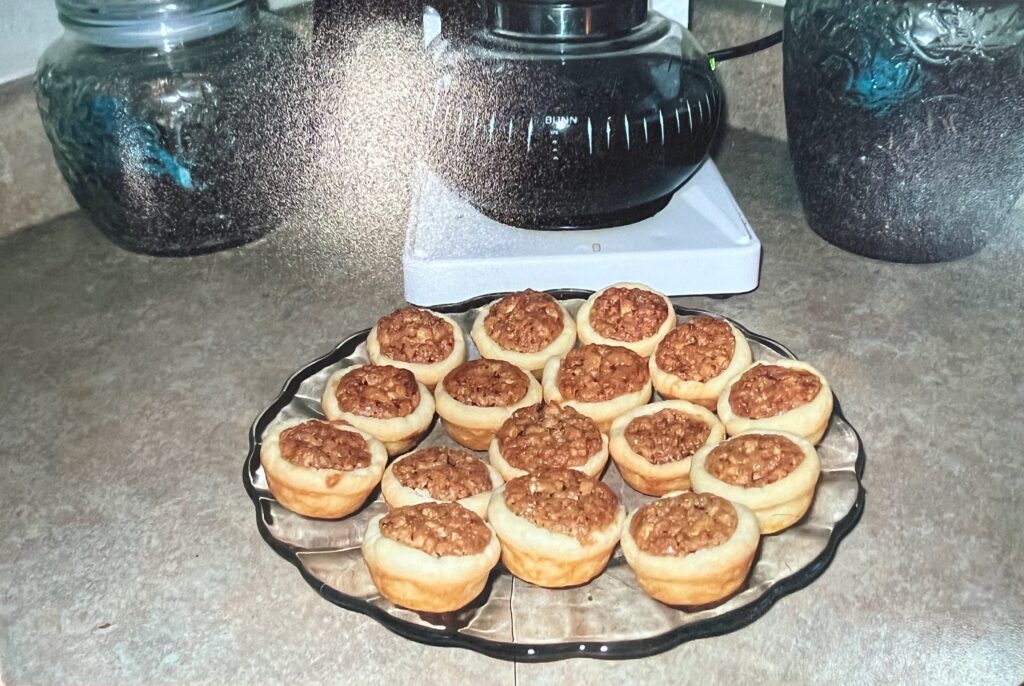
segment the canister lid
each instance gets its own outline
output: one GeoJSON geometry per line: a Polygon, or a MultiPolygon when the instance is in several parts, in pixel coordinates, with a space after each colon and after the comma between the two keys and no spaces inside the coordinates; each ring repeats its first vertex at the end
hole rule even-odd
{"type": "Polygon", "coordinates": [[[60,21],[65,27],[93,43],[110,47],[130,48],[147,47],[167,47],[211,36],[233,28],[242,22],[250,11],[250,0],[56,0],[60,21]]]}

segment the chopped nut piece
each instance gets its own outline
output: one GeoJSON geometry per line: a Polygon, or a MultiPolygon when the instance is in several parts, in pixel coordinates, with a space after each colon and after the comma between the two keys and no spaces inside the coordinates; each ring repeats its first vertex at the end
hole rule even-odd
{"type": "Polygon", "coordinates": [[[685,492],[675,496],[660,499],[644,506],[634,515],[630,527],[630,532],[640,550],[650,554],[662,556],[685,556],[702,549],[720,545],[730,538],[737,528],[738,518],[734,506],[726,499],[710,494],[697,494],[685,492]]]}
{"type": "Polygon", "coordinates": [[[342,377],[336,389],[336,396],[341,410],[361,416],[382,419],[407,416],[417,408],[420,398],[417,382],[413,374],[408,370],[390,366],[366,365],[352,371],[342,377]]]}
{"type": "Polygon", "coordinates": [[[543,467],[574,467],[582,465],[603,447],[601,435],[594,421],[570,407],[561,407],[554,403],[540,404],[518,409],[502,426],[496,434],[501,454],[508,463],[515,468],[530,471],[543,467]]]}
{"type": "Polygon", "coordinates": [[[775,482],[785,477],[800,465],[805,457],[800,447],[786,437],[773,434],[748,434],[732,438],[715,447],[709,454],[705,463],[706,470],[717,479],[730,484],[743,487],[761,487],[775,482]]]}
{"type": "Polygon", "coordinates": [[[282,457],[293,464],[310,468],[349,471],[369,466],[371,462],[371,455],[365,439],[357,433],[341,429],[328,422],[320,420],[311,420],[282,431],[279,437],[279,444],[282,457]]]}
{"type": "Polygon", "coordinates": [[[426,491],[433,499],[443,501],[455,501],[488,491],[493,487],[488,470],[482,461],[467,453],[442,447],[434,447],[421,450],[398,461],[392,467],[394,477],[404,486],[415,490],[426,491]]]}
{"type": "Polygon", "coordinates": [[[710,434],[711,427],[702,419],[674,409],[664,409],[655,413],[636,417],[627,426],[624,433],[629,447],[652,464],[659,465],[682,460],[691,456],[702,447],[710,434]]]}
{"type": "Polygon", "coordinates": [[[453,328],[449,323],[428,311],[413,307],[404,307],[379,320],[377,327],[377,336],[382,354],[392,359],[410,363],[433,364],[445,359],[451,354],[455,344],[453,328]]]}
{"type": "Polygon", "coordinates": [[[552,343],[564,330],[563,313],[556,300],[547,294],[527,289],[506,296],[494,304],[485,318],[484,324],[487,335],[503,349],[523,353],[539,352],[552,343]]]}
{"type": "Polygon", "coordinates": [[[527,393],[529,386],[529,380],[525,372],[510,363],[500,360],[478,359],[463,363],[450,372],[442,382],[444,389],[456,400],[462,403],[479,407],[507,407],[520,401],[527,393]]]}
{"type": "Polygon", "coordinates": [[[556,383],[564,399],[585,402],[598,402],[610,400],[624,394],[641,390],[649,379],[648,366],[643,358],[632,351],[622,347],[597,344],[587,344],[573,350],[562,360],[556,383]]]}
{"type": "Polygon", "coordinates": [[[729,403],[736,415],[752,419],[758,419],[776,416],[807,403],[816,397],[822,387],[820,379],[814,374],[806,370],[789,368],[777,365],[764,364],[755,366],[742,374],[732,387],[729,397],[729,403]]]}
{"type": "Polygon", "coordinates": [[[491,540],[492,532],[477,514],[453,502],[440,503],[426,503],[395,508],[382,518],[379,523],[381,534],[387,538],[418,549],[435,557],[472,555],[483,551],[491,540]]]}
{"type": "Polygon", "coordinates": [[[730,363],[735,352],[735,338],[729,325],[723,321],[709,316],[698,316],[673,330],[661,341],[655,353],[657,366],[662,370],[685,380],[706,382],[722,373],[730,363]]]}
{"type": "Polygon", "coordinates": [[[603,337],[617,341],[630,342],[640,341],[656,334],[668,316],[668,306],[663,297],[650,291],[637,288],[615,287],[606,290],[594,301],[590,314],[590,326],[603,337]]]}
{"type": "Polygon", "coordinates": [[[619,505],[617,497],[604,483],[571,469],[548,467],[514,479],[506,483],[504,495],[505,504],[511,512],[547,530],[573,536],[583,543],[589,542],[594,532],[607,526],[614,521],[619,505]]]}

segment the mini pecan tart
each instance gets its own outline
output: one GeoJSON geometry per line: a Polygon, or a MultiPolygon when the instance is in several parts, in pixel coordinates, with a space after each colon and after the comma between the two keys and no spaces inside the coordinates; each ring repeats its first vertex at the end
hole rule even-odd
{"type": "Polygon", "coordinates": [[[701,605],[721,600],[738,590],[747,577],[759,544],[760,536],[756,517],[744,506],[712,494],[697,494],[689,492],[673,492],[634,511],[625,522],[622,535],[622,551],[645,593],[660,601],[672,605],[701,605]]]}
{"type": "Polygon", "coordinates": [[[581,342],[623,346],[646,358],[653,352],[660,341],[676,324],[676,313],[668,298],[644,285],[635,283],[619,283],[594,293],[579,309],[577,315],[577,333],[581,342]]]}
{"type": "Polygon", "coordinates": [[[384,443],[390,455],[400,454],[413,448],[423,437],[430,427],[434,413],[434,398],[424,384],[418,382],[410,370],[388,365],[357,365],[338,370],[329,377],[322,396],[322,409],[328,419],[346,422],[370,434],[384,443]]]}
{"type": "Polygon", "coordinates": [[[598,476],[605,467],[608,457],[608,439],[601,433],[592,419],[581,414],[569,406],[561,407],[554,403],[539,403],[518,410],[501,426],[489,446],[490,462],[506,481],[544,467],[565,467],[578,470],[590,476],[598,476]]]}
{"type": "Polygon", "coordinates": [[[381,595],[397,605],[421,612],[450,612],[465,606],[483,592],[490,572],[500,557],[500,545],[492,530],[477,514],[455,502],[438,503],[428,502],[393,509],[370,520],[362,541],[362,552],[373,582],[381,595]]]}
{"type": "Polygon", "coordinates": [[[435,389],[435,406],[448,434],[461,445],[472,450],[486,450],[496,431],[515,410],[539,402],[542,397],[542,389],[536,378],[516,366],[501,360],[476,359],[466,362],[449,372],[435,389]]]}
{"type": "Polygon", "coordinates": [[[410,306],[395,311],[379,320],[369,333],[366,343],[367,354],[374,364],[394,366],[410,370],[419,381],[432,390],[443,377],[466,359],[466,346],[463,332],[457,323],[446,315],[410,306]]]}
{"type": "Polygon", "coordinates": [[[787,528],[801,519],[811,505],[820,473],[820,462],[813,445],[802,437],[781,431],[756,430],[739,434],[715,446],[708,446],[694,455],[691,470],[691,479],[694,491],[712,493],[748,507],[757,517],[762,535],[774,533],[787,528]]]}
{"type": "Polygon", "coordinates": [[[674,400],[654,403],[637,408],[618,417],[612,424],[609,437],[609,450],[623,479],[636,490],[649,495],[659,496],[672,491],[690,489],[691,457],[704,447],[716,445],[725,437],[725,429],[714,414],[701,406],[686,401],[674,400]]]}
{"type": "Polygon", "coordinates": [[[382,494],[389,507],[394,508],[428,502],[456,502],[485,518],[487,507],[493,489],[498,487],[504,482],[498,472],[478,458],[465,452],[442,447],[432,447],[419,450],[399,458],[385,470],[381,483],[382,494]]]}
{"type": "Polygon", "coordinates": [[[502,561],[512,574],[538,586],[556,588],[582,584],[597,576],[605,567],[619,539],[625,511],[609,486],[574,469],[548,467],[511,480],[493,493],[488,510],[489,520],[501,543],[502,561]]]}
{"type": "Polygon", "coordinates": [[[285,508],[306,516],[329,519],[345,517],[360,507],[380,481],[388,458],[386,449],[380,441],[354,427],[337,422],[296,419],[272,425],[265,433],[261,450],[261,463],[271,492],[285,508]]]}
{"type": "Polygon", "coordinates": [[[782,359],[774,362],[756,362],[727,384],[717,402],[718,414],[730,436],[751,430],[769,429],[790,432],[806,438],[813,444],[819,443],[828,427],[833,407],[833,395],[824,377],[810,365],[796,360],[782,359]]]}
{"type": "Polygon", "coordinates": [[[752,358],[749,345],[744,335],[727,321],[702,315],[690,319],[671,331],[661,340],[649,361],[651,378],[655,389],[665,398],[687,400],[701,405],[712,411],[716,410],[718,398],[727,383],[751,364],[752,358]]]}
{"type": "Polygon", "coordinates": [[[546,363],[542,381],[545,400],[570,407],[594,420],[600,430],[606,433],[616,417],[636,407],[646,404],[651,398],[652,388],[647,361],[636,353],[626,348],[599,344],[586,344],[573,350],[564,359],[552,358],[546,363]]]}
{"type": "Polygon", "coordinates": [[[538,376],[549,358],[563,356],[574,346],[576,338],[576,326],[574,320],[560,303],[549,294],[528,290],[512,293],[482,308],[473,325],[471,334],[481,357],[504,360],[538,376]]]}

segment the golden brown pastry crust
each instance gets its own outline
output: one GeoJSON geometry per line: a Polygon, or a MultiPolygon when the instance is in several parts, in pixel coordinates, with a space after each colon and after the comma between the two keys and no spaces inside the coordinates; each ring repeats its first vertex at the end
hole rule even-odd
{"type": "Polygon", "coordinates": [[[552,357],[562,357],[572,349],[576,340],[576,324],[572,317],[561,303],[556,302],[563,316],[563,328],[553,341],[537,352],[520,352],[505,349],[488,335],[485,321],[492,308],[500,300],[496,300],[481,309],[472,326],[471,335],[481,357],[507,361],[539,378],[547,360],[552,357]]]}
{"type": "Polygon", "coordinates": [[[750,430],[736,435],[729,440],[748,435],[767,434],[781,436],[793,442],[803,452],[803,459],[792,471],[779,480],[761,487],[744,487],[728,483],[714,476],[706,468],[707,459],[716,446],[708,446],[694,454],[691,468],[691,480],[695,493],[712,493],[749,508],[757,518],[762,535],[784,530],[801,519],[812,503],[820,471],[820,461],[814,446],[803,437],[782,431],[768,430],[750,430]]]}
{"type": "Polygon", "coordinates": [[[389,365],[407,369],[413,373],[418,381],[432,390],[447,373],[466,360],[466,346],[464,333],[457,323],[450,316],[421,308],[429,313],[447,322],[452,328],[454,339],[453,349],[445,359],[429,364],[403,361],[393,359],[382,352],[377,332],[379,323],[374,325],[368,335],[366,343],[367,355],[374,364],[383,365],[389,365]]]}
{"type": "Polygon", "coordinates": [[[436,410],[448,434],[458,443],[471,450],[482,451],[487,450],[495,432],[515,410],[537,403],[542,399],[543,392],[540,384],[532,374],[523,372],[527,380],[527,391],[520,400],[511,405],[499,407],[480,407],[460,402],[447,392],[443,382],[437,384],[434,393],[436,410]]]}
{"type": "Polygon", "coordinates": [[[344,421],[372,435],[383,443],[390,456],[401,454],[410,450],[424,437],[432,423],[435,409],[433,395],[422,382],[417,381],[419,393],[419,403],[412,413],[405,416],[386,418],[366,417],[342,410],[337,400],[337,388],[343,377],[364,365],[355,365],[335,371],[328,379],[323,392],[321,402],[324,415],[332,421],[344,421]]]}
{"type": "Polygon", "coordinates": [[[386,515],[380,514],[370,520],[362,542],[362,553],[374,584],[382,595],[397,605],[423,612],[450,612],[465,606],[483,591],[490,572],[500,558],[500,545],[493,533],[485,549],[479,553],[463,556],[451,555],[436,557],[381,535],[379,522],[386,515]]]}
{"type": "Polygon", "coordinates": [[[664,295],[645,285],[637,283],[624,282],[611,285],[594,293],[579,308],[576,319],[577,335],[582,344],[595,343],[625,347],[646,358],[651,355],[662,338],[675,326],[676,320],[675,310],[670,300],[664,295]],[[667,316],[657,331],[652,335],[637,341],[623,341],[607,338],[596,331],[590,323],[590,314],[594,306],[594,302],[611,288],[626,288],[643,290],[654,293],[663,298],[667,306],[667,316]]]}
{"type": "Polygon", "coordinates": [[[608,439],[589,418],[554,404],[543,404],[519,410],[500,427],[488,448],[490,462],[506,481],[525,474],[532,469],[543,466],[562,466],[578,470],[590,476],[598,477],[608,462],[608,439]],[[512,434],[519,440],[524,439],[531,429],[538,429],[536,422],[540,423],[539,432],[555,431],[555,441],[551,443],[551,434],[544,433],[546,441],[540,444],[563,462],[559,464],[523,465],[521,453],[518,459],[509,460],[503,451],[502,436],[508,437],[509,427],[528,427],[518,434],[512,434]],[[582,454],[597,438],[596,448],[585,459],[582,454]],[[574,457],[573,463],[582,460],[577,464],[569,463],[568,457],[574,457]],[[520,466],[511,463],[516,461],[520,466]]]}
{"type": "Polygon", "coordinates": [[[349,471],[310,468],[292,463],[282,457],[279,442],[281,432],[310,420],[300,418],[274,424],[265,432],[261,449],[261,461],[270,491],[284,507],[304,516],[327,519],[341,518],[359,509],[381,479],[387,460],[387,452],[382,443],[372,436],[354,427],[338,423],[334,426],[341,430],[355,432],[364,438],[371,455],[370,466],[349,471]]]}
{"type": "Polygon", "coordinates": [[[637,417],[651,415],[666,409],[676,410],[699,419],[709,427],[709,434],[704,443],[704,447],[717,445],[725,436],[725,429],[714,414],[701,406],[683,400],[672,400],[652,403],[632,410],[621,415],[612,423],[609,435],[609,451],[625,482],[637,491],[650,495],[659,496],[672,491],[689,489],[692,457],[663,464],[653,464],[631,448],[625,434],[627,426],[637,417]]]}
{"type": "Polygon", "coordinates": [[[823,375],[809,364],[797,360],[781,359],[770,362],[757,361],[728,382],[717,402],[718,415],[730,436],[753,430],[778,430],[796,434],[807,439],[813,444],[820,442],[828,427],[833,408],[833,395],[830,387],[823,375]],[[763,364],[777,365],[791,369],[805,370],[817,376],[821,383],[818,394],[809,402],[776,416],[756,419],[738,416],[733,410],[729,401],[731,389],[742,377],[747,370],[763,364]]]}
{"type": "Polygon", "coordinates": [[[622,414],[647,403],[652,397],[652,386],[649,376],[643,387],[636,391],[625,393],[610,400],[594,402],[586,402],[564,399],[557,382],[562,360],[558,358],[552,358],[546,363],[542,378],[544,400],[564,406],[571,407],[580,413],[591,418],[595,422],[602,433],[607,433],[614,419],[622,414]]]}
{"type": "Polygon", "coordinates": [[[726,368],[716,376],[704,382],[684,379],[662,369],[658,365],[656,352],[650,356],[649,367],[653,386],[663,398],[686,400],[700,405],[712,411],[716,411],[718,398],[727,384],[751,364],[752,356],[749,344],[744,335],[729,322],[725,322],[729,326],[734,338],[735,346],[732,358],[726,368]]]}
{"type": "MultiPolygon", "coordinates": [[[[621,543],[624,556],[644,591],[649,595],[666,604],[688,606],[701,605],[722,600],[740,588],[748,575],[760,541],[760,536],[757,519],[744,505],[733,503],[737,516],[737,526],[730,538],[720,545],[702,549],[685,556],[660,556],[641,551],[631,533],[632,521],[639,510],[632,512],[624,523],[621,543]]],[[[662,498],[676,497],[680,492],[671,492],[662,498]]]]}
{"type": "Polygon", "coordinates": [[[504,500],[505,485],[493,492],[488,509],[488,519],[501,543],[501,559],[512,574],[524,580],[542,587],[559,588],[582,584],[594,578],[605,568],[618,541],[625,516],[625,509],[619,505],[612,521],[606,526],[592,532],[589,540],[585,543],[570,535],[549,531],[512,512],[504,500]]]}
{"type": "MultiPolygon", "coordinates": [[[[385,471],[381,483],[381,491],[386,503],[391,508],[413,505],[425,502],[441,502],[432,497],[430,493],[405,486],[394,475],[394,466],[399,462],[410,457],[416,453],[412,453],[396,459],[385,471]]],[[[504,482],[498,471],[489,464],[483,463],[486,468],[491,481],[491,489],[457,500],[459,504],[474,512],[483,519],[487,519],[487,509],[493,490],[501,486],[504,482]]]]}

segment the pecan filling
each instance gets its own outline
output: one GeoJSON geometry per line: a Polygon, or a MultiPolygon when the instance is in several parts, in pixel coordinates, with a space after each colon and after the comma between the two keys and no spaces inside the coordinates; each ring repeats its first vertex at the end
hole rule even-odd
{"type": "Polygon", "coordinates": [[[814,374],[805,370],[788,368],[776,365],[757,365],[744,373],[731,389],[729,403],[736,415],[752,419],[758,419],[777,416],[809,402],[816,397],[822,387],[820,379],[814,374]]]}
{"type": "Polygon", "coordinates": [[[604,483],[571,469],[548,467],[517,478],[506,483],[504,499],[509,510],[519,516],[546,530],[571,536],[583,543],[589,542],[594,532],[608,526],[614,521],[619,504],[615,494],[604,483]]]}
{"type": "Polygon", "coordinates": [[[282,431],[279,437],[279,445],[282,458],[294,464],[310,468],[349,471],[369,466],[371,462],[371,455],[365,439],[355,432],[343,430],[326,421],[318,420],[311,420],[282,431]]]}
{"type": "Polygon", "coordinates": [[[715,447],[709,454],[704,466],[710,474],[723,482],[742,487],[760,487],[776,482],[791,473],[804,460],[804,454],[800,447],[786,437],[770,434],[749,434],[732,438],[715,447]]]}
{"type": "Polygon", "coordinates": [[[412,489],[427,492],[433,499],[443,501],[454,501],[488,491],[492,488],[489,472],[483,462],[473,456],[461,451],[438,447],[421,450],[396,462],[393,467],[393,475],[402,485],[412,489]]]}
{"type": "Polygon", "coordinates": [[[523,353],[534,353],[542,350],[553,342],[562,332],[564,325],[562,310],[555,299],[549,295],[528,289],[504,297],[492,306],[484,321],[486,333],[503,349],[523,353]]]}
{"type": "Polygon", "coordinates": [[[426,503],[395,508],[380,520],[379,525],[382,535],[397,542],[413,547],[436,557],[473,555],[482,552],[491,540],[491,531],[477,514],[453,502],[441,503],[426,503]]]}
{"type": "Polygon", "coordinates": [[[561,407],[553,403],[539,404],[518,409],[502,426],[496,434],[502,455],[507,462],[515,468],[530,471],[545,467],[570,467],[581,466],[602,447],[601,434],[592,420],[570,407],[561,407]]]}
{"type": "Polygon", "coordinates": [[[736,510],[728,500],[711,494],[697,494],[685,492],[676,496],[660,499],[641,508],[632,519],[630,531],[639,549],[650,554],[661,556],[684,556],[703,549],[720,545],[729,539],[735,531],[738,523],[736,510]]]}
{"type": "Polygon", "coordinates": [[[682,460],[691,456],[704,445],[710,433],[710,427],[701,419],[674,409],[664,409],[652,414],[637,417],[628,424],[625,430],[625,438],[630,448],[652,464],[659,465],[682,460]]]}
{"type": "Polygon", "coordinates": [[[641,390],[649,379],[648,366],[643,358],[632,351],[622,347],[597,344],[587,344],[573,350],[563,359],[556,379],[557,387],[565,399],[583,402],[600,402],[610,400],[624,394],[641,390]]]}
{"type": "Polygon", "coordinates": [[[668,306],[664,299],[659,295],[643,289],[617,287],[607,289],[594,301],[590,314],[590,326],[603,337],[618,341],[631,342],[643,340],[656,334],[668,315],[668,306]]]}
{"type": "Polygon", "coordinates": [[[442,382],[444,388],[454,399],[462,403],[479,407],[504,407],[515,404],[525,396],[529,387],[529,381],[526,373],[510,363],[500,360],[478,359],[464,363],[450,372],[442,382]]]}
{"type": "Polygon", "coordinates": [[[350,372],[342,377],[336,389],[336,396],[340,407],[343,411],[366,417],[387,419],[406,416],[412,413],[419,404],[420,396],[415,377],[410,371],[392,366],[365,365],[350,372]]]}
{"type": "Polygon", "coordinates": [[[722,373],[732,360],[735,350],[735,338],[729,325],[721,320],[705,316],[698,316],[673,330],[661,341],[656,352],[656,362],[659,368],[682,379],[700,382],[706,382],[722,373]]]}
{"type": "Polygon", "coordinates": [[[455,342],[452,326],[444,320],[427,311],[412,307],[404,307],[379,320],[377,327],[377,335],[382,353],[392,359],[411,363],[434,364],[447,358],[454,348],[455,342]]]}

